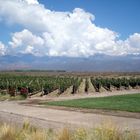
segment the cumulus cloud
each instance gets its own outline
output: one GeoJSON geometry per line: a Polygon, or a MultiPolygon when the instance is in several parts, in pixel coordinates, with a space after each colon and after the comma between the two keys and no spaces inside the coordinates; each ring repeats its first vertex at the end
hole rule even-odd
{"type": "Polygon", "coordinates": [[[124,41],[124,44],[125,48],[129,49],[128,50],[127,54],[140,54],[140,34],[139,33],[135,33],[132,35],[130,35],[128,39],[124,41]]]}
{"type": "Polygon", "coordinates": [[[36,55],[40,55],[38,54],[41,53],[42,50],[41,47],[42,46],[44,45],[44,41],[41,37],[34,35],[29,31],[26,29],[22,30],[24,31],[14,33],[12,36],[12,41],[9,42],[9,45],[13,48],[11,48],[13,51],[14,53],[14,49],[16,53],[17,51],[21,53],[31,53],[36,55]]]}
{"type": "Polygon", "coordinates": [[[129,47],[133,46],[133,48],[140,49],[140,34],[136,33],[135,33],[129,37],[126,41],[127,44],[129,44],[129,47]]]}
{"type": "Polygon", "coordinates": [[[1,41],[0,43],[0,56],[5,55],[6,50],[5,46],[1,41]]]}
{"type": "Polygon", "coordinates": [[[46,8],[36,0],[8,0],[4,1],[0,1],[0,12],[1,20],[10,24],[17,24],[23,27],[23,31],[12,33],[12,40],[8,43],[11,48],[12,52],[19,53],[17,52],[27,53],[31,53],[35,55],[63,56],[68,56],[77,57],[82,56],[87,57],[99,53],[110,55],[117,55],[136,54],[140,54],[140,34],[136,33],[132,35],[127,39],[123,41],[124,40],[119,40],[119,37],[117,33],[107,28],[103,28],[99,27],[94,24],[95,17],[94,15],[79,8],[75,8],[72,12],[64,12],[52,11],[46,8]]]}
{"type": "Polygon", "coordinates": [[[20,2],[26,2],[28,4],[39,4],[37,0],[20,0],[20,2]]]}

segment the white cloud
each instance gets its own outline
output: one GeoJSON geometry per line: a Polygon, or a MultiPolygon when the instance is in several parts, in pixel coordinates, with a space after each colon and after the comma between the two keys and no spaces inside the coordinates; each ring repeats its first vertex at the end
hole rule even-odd
{"type": "Polygon", "coordinates": [[[31,53],[29,54],[33,53],[34,47],[32,46],[27,46],[26,50],[25,48],[25,53],[31,53]]]}
{"type": "Polygon", "coordinates": [[[42,52],[41,47],[42,46],[44,45],[44,41],[41,37],[34,35],[29,31],[26,29],[22,30],[24,31],[14,33],[12,36],[12,41],[9,42],[9,44],[12,48],[11,47],[13,53],[15,50],[15,54],[18,50],[18,52],[23,53],[32,53],[36,55],[40,55],[38,54],[42,52]]]}
{"type": "Polygon", "coordinates": [[[140,54],[140,34],[139,33],[135,33],[132,35],[130,35],[128,39],[124,41],[124,45],[126,49],[127,48],[128,51],[127,54],[140,54]]]}
{"type": "Polygon", "coordinates": [[[38,1],[39,0],[20,0],[20,2],[26,2],[28,4],[39,4],[38,1]]]}
{"type": "Polygon", "coordinates": [[[43,45],[44,44],[44,40],[41,38],[37,36],[32,34],[31,32],[26,29],[22,30],[24,31],[14,33],[12,37],[12,42],[9,42],[9,43],[13,48],[22,47],[24,45],[25,46],[29,45],[34,46],[35,44],[35,46],[39,45],[43,45]]]}
{"type": "Polygon", "coordinates": [[[37,0],[8,0],[4,1],[0,1],[0,15],[2,20],[10,24],[17,24],[21,25],[24,29],[20,32],[16,32],[12,34],[12,39],[9,43],[11,47],[12,52],[19,53],[17,52],[30,53],[37,55],[63,56],[72,56],[76,57],[81,56],[89,56],[93,55],[97,53],[101,53],[109,55],[117,55],[136,54],[140,54],[140,34],[136,33],[132,35],[127,39],[125,41],[119,40],[118,34],[115,32],[106,28],[99,27],[94,24],[95,16],[92,14],[87,12],[80,8],[76,8],[71,12],[62,12],[52,11],[46,8],[41,4],[39,4],[37,0]]]}
{"type": "Polygon", "coordinates": [[[129,47],[138,48],[140,48],[140,34],[139,33],[135,33],[129,37],[126,41],[127,44],[129,44],[129,47]]]}
{"type": "Polygon", "coordinates": [[[42,6],[44,5],[36,4],[29,4],[29,0],[28,1],[28,2],[24,0],[7,0],[3,1],[1,0],[0,3],[0,17],[2,17],[4,21],[11,25],[14,24],[18,24],[22,26],[31,30],[42,31],[47,30],[46,21],[46,17],[50,10],[44,10],[46,9],[42,6]]]}
{"type": "Polygon", "coordinates": [[[5,46],[1,41],[0,43],[0,56],[5,55],[6,50],[5,46]]]}

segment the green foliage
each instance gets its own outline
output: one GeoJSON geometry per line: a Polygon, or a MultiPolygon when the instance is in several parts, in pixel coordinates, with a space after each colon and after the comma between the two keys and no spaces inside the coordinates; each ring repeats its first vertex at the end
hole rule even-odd
{"type": "MultiPolygon", "coordinates": [[[[20,94],[22,89],[25,88],[28,90],[28,94],[26,95],[31,95],[44,91],[44,94],[48,94],[55,90],[59,90],[59,94],[61,94],[68,88],[72,86],[72,92],[70,93],[74,94],[78,92],[77,91],[82,81],[82,78],[78,77],[74,77],[58,76],[59,77],[53,76],[29,76],[19,75],[21,76],[15,75],[9,75],[1,74],[0,77],[0,91],[6,91],[12,96],[14,96],[20,94]]],[[[100,92],[102,87],[104,87],[107,91],[111,91],[112,90],[111,87],[113,87],[118,90],[122,89],[120,88],[122,87],[126,89],[127,89],[131,88],[129,87],[136,88],[139,86],[140,86],[140,78],[132,78],[134,77],[128,78],[107,78],[99,77],[97,78],[91,78],[91,81],[96,91],[96,92],[100,92]]],[[[87,78],[86,77],[85,84],[85,92],[88,92],[89,84],[89,82],[87,78]]]]}
{"type": "Polygon", "coordinates": [[[106,90],[111,91],[111,86],[115,87],[118,91],[121,87],[123,87],[126,89],[129,89],[129,87],[136,88],[138,86],[140,86],[140,78],[124,78],[126,77],[122,78],[106,78],[101,77],[97,78],[91,78],[91,81],[92,83],[95,88],[96,92],[100,92],[101,86],[105,88],[106,90]]]}
{"type": "Polygon", "coordinates": [[[62,94],[65,90],[71,86],[75,85],[76,88],[75,91],[77,90],[80,84],[81,80],[79,80],[79,78],[70,77],[66,77],[46,76],[25,76],[7,75],[0,75],[0,90],[7,90],[10,95],[12,95],[21,94],[23,88],[26,88],[28,91],[28,93],[33,94],[41,91],[44,90],[44,94],[48,94],[55,90],[59,89],[59,94],[62,94]]]}
{"type": "Polygon", "coordinates": [[[72,87],[73,85],[72,90],[72,94],[75,94],[77,91],[82,81],[82,79],[80,78],[75,78],[73,81],[72,87]]]}

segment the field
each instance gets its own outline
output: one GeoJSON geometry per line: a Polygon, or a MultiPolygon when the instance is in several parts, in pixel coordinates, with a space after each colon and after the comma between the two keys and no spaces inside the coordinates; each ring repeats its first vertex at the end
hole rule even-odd
{"type": "Polygon", "coordinates": [[[110,139],[118,140],[116,139],[123,140],[127,137],[128,140],[130,139],[139,140],[137,133],[139,134],[140,126],[139,116],[140,110],[140,73],[85,73],[57,71],[56,72],[36,71],[9,71],[5,72],[0,72],[0,122],[7,122],[8,124],[0,125],[0,139],[5,140],[8,136],[8,140],[13,140],[17,137],[22,140],[27,139],[36,139],[45,140],[49,139],[56,140],[88,140],[92,139],[99,140],[110,139]],[[108,112],[117,111],[121,111],[129,114],[125,115],[119,115],[108,113],[109,114],[104,114],[96,112],[82,112],[74,110],[60,110],[59,106],[89,110],[91,109],[102,110],[107,110],[108,112]],[[28,124],[24,125],[23,128],[14,127],[9,125],[9,120],[15,124],[21,124],[27,118],[33,124],[37,127],[32,127],[28,124]],[[108,122],[107,125],[99,127],[98,125],[102,123],[103,119],[106,121],[111,120],[113,121],[118,125],[111,127],[108,122]],[[57,133],[54,130],[59,129],[61,125],[62,130],[57,133]],[[38,127],[44,128],[42,130],[38,129],[38,127]],[[72,129],[68,127],[71,125],[72,129]],[[127,130],[124,129],[128,126],[127,130]],[[52,108],[57,106],[58,108],[52,108]],[[81,128],[81,122],[83,123],[81,128]],[[73,127],[75,129],[73,132],[73,127]],[[24,137],[20,137],[24,135],[24,137]]]}
{"type": "Polygon", "coordinates": [[[3,95],[18,96],[20,95],[26,98],[31,97],[35,95],[43,96],[52,95],[57,96],[68,95],[83,94],[91,93],[110,92],[122,90],[136,89],[140,89],[140,77],[138,73],[127,73],[122,76],[123,73],[99,73],[97,76],[97,73],[88,73],[86,76],[85,73],[68,73],[64,72],[52,73],[48,73],[40,72],[1,72],[0,77],[0,98],[3,95]]]}
{"type": "Polygon", "coordinates": [[[78,108],[96,109],[115,110],[125,111],[134,112],[140,112],[140,94],[135,94],[131,95],[127,95],[113,96],[107,97],[93,98],[79,99],[63,101],[47,102],[42,104],[49,105],[58,106],[62,106],[78,108]]]}

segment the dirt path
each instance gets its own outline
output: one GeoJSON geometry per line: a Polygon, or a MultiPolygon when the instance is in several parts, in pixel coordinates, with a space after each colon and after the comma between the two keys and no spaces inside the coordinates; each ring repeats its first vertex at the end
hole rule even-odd
{"type": "Polygon", "coordinates": [[[32,124],[39,127],[48,128],[58,128],[66,126],[75,127],[95,127],[102,123],[103,122],[111,121],[113,122],[120,127],[120,128],[125,129],[127,128],[131,130],[135,130],[136,132],[140,133],[140,119],[131,118],[119,117],[115,116],[105,115],[90,113],[85,113],[72,111],[60,110],[48,108],[42,108],[30,106],[26,106],[16,103],[18,102],[13,102],[3,101],[5,102],[0,102],[0,120],[5,121],[7,121],[13,123],[22,123],[25,119],[29,118],[28,119],[31,123],[32,124]]]}

